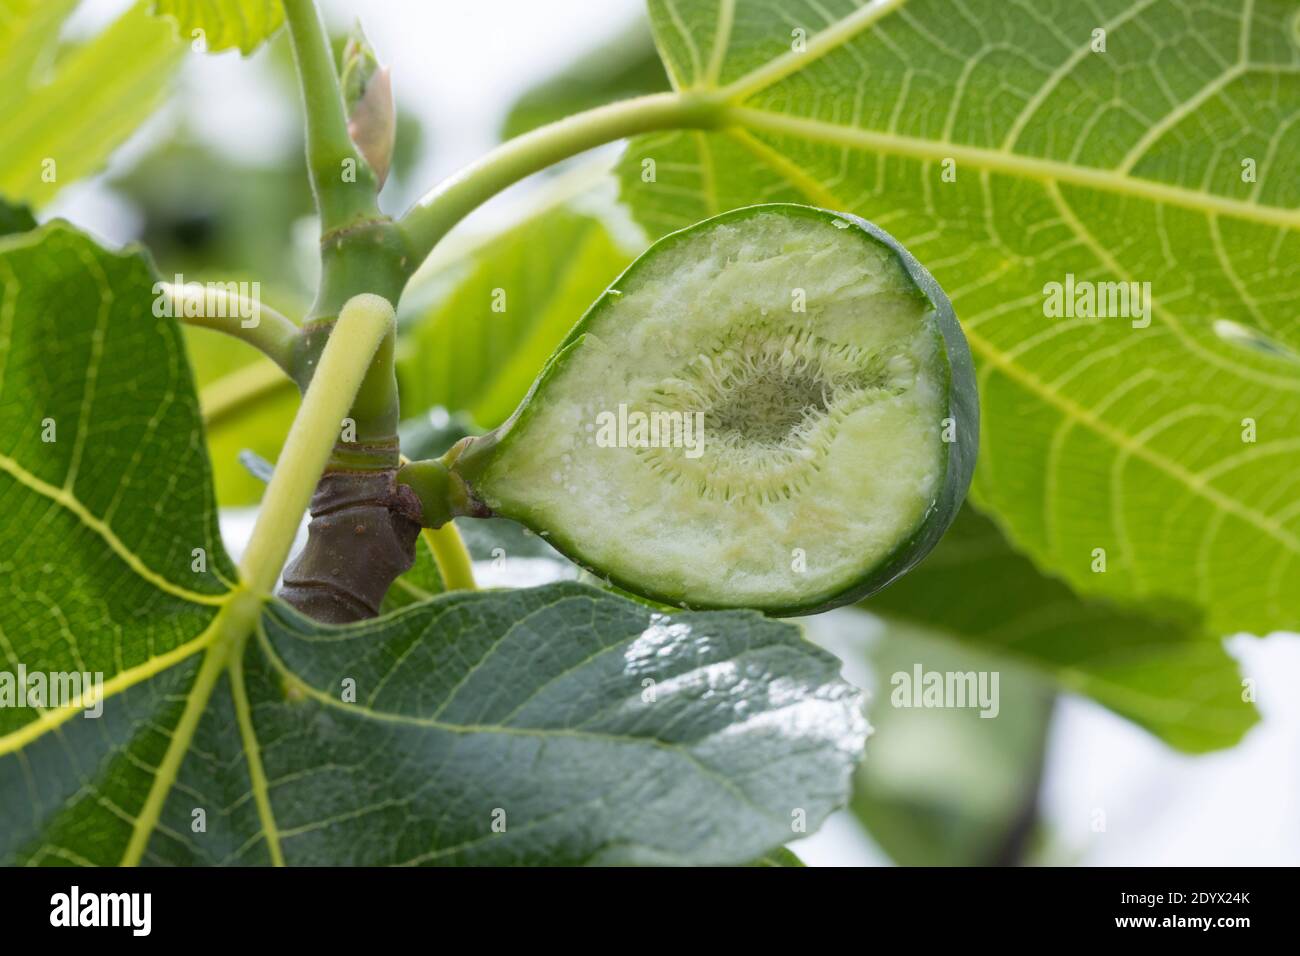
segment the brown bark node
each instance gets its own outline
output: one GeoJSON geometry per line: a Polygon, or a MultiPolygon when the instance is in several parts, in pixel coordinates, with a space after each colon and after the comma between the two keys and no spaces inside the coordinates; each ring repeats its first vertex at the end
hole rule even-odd
{"type": "Polygon", "coordinates": [[[377,616],[384,596],[395,578],[413,566],[422,510],[412,490],[395,482],[396,469],[376,472],[331,472],[323,476],[312,498],[308,540],[300,555],[285,569],[280,597],[306,615],[324,623],[347,623],[377,616]]]}

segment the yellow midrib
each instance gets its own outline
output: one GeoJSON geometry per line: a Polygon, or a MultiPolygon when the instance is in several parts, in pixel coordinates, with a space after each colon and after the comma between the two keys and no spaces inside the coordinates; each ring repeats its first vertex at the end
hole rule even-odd
{"type": "MultiPolygon", "coordinates": [[[[241,588],[231,592],[231,600],[223,607],[206,632],[205,653],[202,664],[186,696],[185,705],[135,821],[121,861],[122,866],[133,866],[139,863],[157,826],[167,798],[170,794],[217,683],[223,672],[229,673],[237,712],[239,706],[234,670],[261,611],[263,597],[241,588]]],[[[254,762],[260,772],[260,757],[248,751],[245,740],[245,751],[251,781],[255,780],[254,762]]],[[[267,834],[269,849],[274,826],[267,834]]],[[[278,854],[278,843],[272,855],[273,861],[278,854]]]]}
{"type": "Polygon", "coordinates": [[[0,756],[19,750],[77,715],[89,704],[100,703],[173,666],[203,650],[211,643],[215,633],[216,617],[213,622],[197,637],[161,655],[151,658],[144,663],[120,672],[104,682],[100,693],[91,700],[79,700],[66,707],[42,711],[39,717],[15,731],[0,737],[0,756]]]}
{"type": "Polygon", "coordinates": [[[967,328],[965,332],[972,349],[1009,378],[1073,420],[1092,430],[1120,450],[1144,461],[1169,475],[1189,490],[1210,502],[1222,511],[1232,514],[1253,525],[1295,553],[1300,554],[1300,539],[1268,516],[1258,512],[1219,490],[1175,461],[1160,454],[1096,416],[1090,410],[1048,386],[1031,373],[1010,359],[1000,350],[973,330],[967,328]]]}
{"type": "Polygon", "coordinates": [[[242,657],[236,653],[229,663],[229,675],[235,712],[243,746],[250,783],[271,862],[275,866],[285,866],[279,831],[270,801],[269,785],[261,759],[260,748],[253,723],[243,672],[242,657]]]}
{"type": "MultiPolygon", "coordinates": [[[[722,116],[721,128],[738,127],[796,136],[818,142],[932,161],[952,159],[960,165],[1046,182],[1066,183],[1212,214],[1220,214],[1284,228],[1300,228],[1300,210],[1269,206],[1129,175],[1127,168],[1110,169],[1093,167],[1012,152],[1009,147],[991,148],[912,137],[891,132],[853,128],[821,120],[795,117],[743,105],[745,101],[853,40],[870,26],[904,6],[907,0],[873,0],[811,37],[802,53],[791,50],[720,88],[707,79],[719,73],[727,51],[717,48],[712,51],[708,78],[694,89],[697,93],[716,94],[722,116]]],[[[1221,76],[1219,85],[1248,68],[1243,62],[1221,76]]],[[[1024,124],[1019,121],[1010,142],[1014,142],[1024,124]]],[[[1124,161],[1130,165],[1137,160],[1131,155],[1124,161]]],[[[1128,13],[1115,22],[1123,22],[1132,15],[1128,13]]],[[[1150,4],[1137,4],[1138,11],[1150,4]]]]}
{"type": "Polygon", "coordinates": [[[225,665],[223,648],[212,645],[207,648],[202,664],[193,685],[186,696],[186,703],[135,822],[121,861],[121,866],[134,866],[139,863],[155,830],[167,797],[170,793],[216,683],[225,665]]]}
{"type": "MultiPolygon", "coordinates": [[[[156,829],[167,798],[170,794],[221,673],[227,671],[253,795],[273,865],[284,866],[279,836],[269,801],[269,791],[243,679],[241,651],[253,625],[248,616],[257,614],[262,601],[245,591],[231,591],[228,602],[199,637],[137,667],[121,672],[105,683],[97,699],[103,701],[146,680],[200,652],[205,652],[203,663],[186,695],[186,703],[138,815],[133,818],[131,834],[120,864],[138,865],[156,829]]],[[[19,750],[78,714],[83,703],[42,713],[38,719],[0,739],[0,756],[19,750]]]]}
{"type": "Polygon", "coordinates": [[[714,42],[702,80],[703,87],[712,88],[716,86],[730,41],[734,20],[736,0],[720,0],[714,42]]]}
{"type": "Polygon", "coordinates": [[[6,473],[21,485],[61,506],[102,539],[117,556],[140,577],[159,590],[196,604],[219,607],[229,601],[230,591],[217,594],[205,594],[182,587],[165,578],[149,567],[120,539],[105,522],[93,514],[67,489],[49,484],[31,473],[10,457],[0,454],[0,471],[6,473]]]}
{"type": "Polygon", "coordinates": [[[799,51],[792,49],[730,83],[721,89],[724,99],[737,102],[778,82],[847,43],[874,23],[903,6],[907,0],[871,0],[847,16],[808,38],[804,49],[799,51]]]}
{"type": "MultiPolygon", "coordinates": [[[[342,311],[284,445],[280,466],[271,481],[239,567],[241,585],[231,593],[212,625],[215,633],[136,821],[121,863],[132,866],[141,860],[220,674],[231,669],[232,690],[237,708],[242,688],[235,688],[239,658],[287,557],[290,544],[333,445],[337,422],[346,414],[383,339],[394,332],[393,306],[379,296],[364,294],[351,298],[342,311]]],[[[272,860],[280,856],[255,739],[253,749],[245,754],[272,860]]],[[[240,732],[252,733],[251,721],[240,732]]]]}
{"type": "Polygon", "coordinates": [[[839,146],[928,161],[954,160],[959,170],[964,166],[1046,183],[1064,183],[1211,214],[1217,214],[1289,229],[1300,228],[1300,210],[1269,206],[1131,176],[1115,171],[1004,151],[842,126],[822,120],[795,117],[750,107],[732,106],[723,111],[726,118],[739,127],[839,146]]]}

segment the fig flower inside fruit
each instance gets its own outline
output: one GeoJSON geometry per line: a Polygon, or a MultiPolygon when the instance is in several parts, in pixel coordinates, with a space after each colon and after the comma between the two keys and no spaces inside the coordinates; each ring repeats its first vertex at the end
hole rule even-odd
{"type": "Polygon", "coordinates": [[[611,583],[658,601],[685,607],[754,607],[776,614],[805,613],[857,600],[879,589],[917,563],[938,541],[962,504],[975,462],[978,434],[976,383],[968,348],[947,297],[921,265],[887,233],[856,217],[799,205],[773,203],[725,213],[659,240],[623,273],[571,331],[508,423],[458,449],[450,468],[480,510],[514,518],[611,583]]]}

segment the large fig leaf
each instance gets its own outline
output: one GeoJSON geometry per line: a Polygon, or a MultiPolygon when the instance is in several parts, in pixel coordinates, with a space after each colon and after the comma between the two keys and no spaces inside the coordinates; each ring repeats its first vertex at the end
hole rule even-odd
{"type": "Polygon", "coordinates": [[[167,16],[175,21],[187,41],[202,41],[202,51],[217,52],[236,47],[245,55],[254,51],[283,24],[284,10],[280,0],[153,0],[152,9],[154,13],[167,16]]]}
{"type": "Polygon", "coordinates": [[[98,171],[112,152],[165,100],[171,78],[185,51],[173,28],[148,15],[142,2],[132,7],[98,35],[65,49],[58,48],[63,22],[77,4],[68,0],[0,0],[0,161],[0,195],[41,207],[66,185],[98,171]]]}
{"type": "Polygon", "coordinates": [[[623,163],[624,197],[655,236],[731,207],[772,200],[802,201],[862,215],[890,231],[927,267],[952,298],[981,374],[982,434],[975,500],[998,515],[1016,545],[1082,592],[1121,598],[1168,597],[1203,608],[1214,633],[1300,627],[1300,588],[1295,587],[1300,540],[1300,329],[1295,320],[1300,257],[1300,14],[1289,0],[1096,0],[871,0],[649,0],[655,35],[675,86],[716,96],[726,104],[720,131],[657,134],[633,141],[623,163]],[[1095,283],[1150,283],[1149,311],[1105,317],[1050,317],[1044,288],[1068,278],[1095,283]]]}

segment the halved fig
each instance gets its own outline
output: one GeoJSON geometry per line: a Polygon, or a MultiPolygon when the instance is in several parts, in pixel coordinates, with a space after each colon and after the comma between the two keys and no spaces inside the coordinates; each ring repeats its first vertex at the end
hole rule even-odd
{"type": "Polygon", "coordinates": [[[576,324],[509,422],[453,451],[446,461],[476,509],[512,518],[535,530],[572,559],[625,590],[681,607],[753,607],[778,615],[813,612],[859,599],[885,586],[918,562],[936,544],[963,503],[976,457],[979,430],[976,381],[967,345],[947,298],[924,268],[890,235],[858,217],[799,205],[769,204],[730,211],[663,238],[635,261],[576,324]]]}

